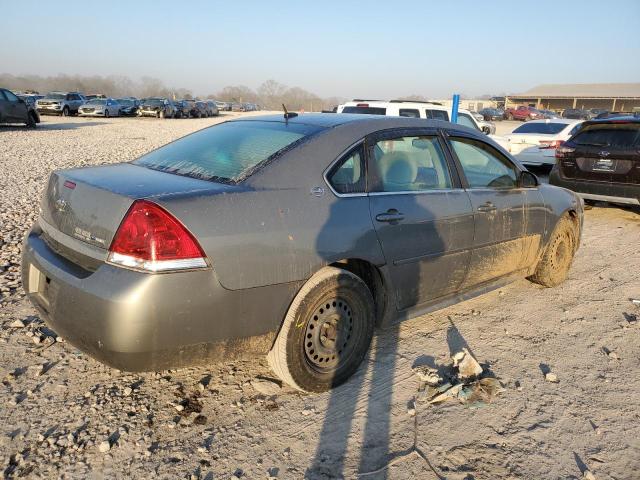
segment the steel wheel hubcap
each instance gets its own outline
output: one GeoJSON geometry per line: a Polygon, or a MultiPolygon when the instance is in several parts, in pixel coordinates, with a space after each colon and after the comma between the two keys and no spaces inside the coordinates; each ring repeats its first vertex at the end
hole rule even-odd
{"type": "Polygon", "coordinates": [[[353,314],[350,306],[344,299],[332,299],[325,302],[316,309],[308,323],[305,330],[304,345],[305,356],[312,367],[320,371],[334,370],[342,358],[346,358],[352,349],[354,343],[352,339],[353,327],[353,314]]]}

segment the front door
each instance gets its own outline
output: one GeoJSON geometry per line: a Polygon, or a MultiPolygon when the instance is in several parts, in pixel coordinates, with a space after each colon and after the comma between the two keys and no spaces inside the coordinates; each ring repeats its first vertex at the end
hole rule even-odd
{"type": "Polygon", "coordinates": [[[470,261],[468,273],[463,284],[463,288],[469,288],[490,280],[509,274],[522,268],[523,259],[526,252],[524,246],[526,233],[525,229],[527,214],[527,195],[524,189],[519,187],[519,169],[505,156],[492,146],[475,138],[460,136],[450,136],[449,142],[463,175],[474,212],[475,224],[474,246],[470,261]]]}
{"type": "Polygon", "coordinates": [[[389,133],[368,140],[369,149],[368,178],[371,216],[389,268],[396,296],[396,308],[402,310],[457,291],[466,275],[473,235],[473,215],[468,195],[460,186],[457,175],[448,163],[444,153],[443,143],[435,131],[420,130],[389,133]]]}

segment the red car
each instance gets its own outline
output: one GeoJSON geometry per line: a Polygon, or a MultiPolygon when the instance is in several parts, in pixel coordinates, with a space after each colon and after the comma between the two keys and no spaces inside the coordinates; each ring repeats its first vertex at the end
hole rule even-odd
{"type": "Polygon", "coordinates": [[[516,108],[509,108],[505,110],[505,118],[509,120],[518,120],[525,121],[545,118],[543,113],[535,108],[528,106],[520,106],[516,108]]]}

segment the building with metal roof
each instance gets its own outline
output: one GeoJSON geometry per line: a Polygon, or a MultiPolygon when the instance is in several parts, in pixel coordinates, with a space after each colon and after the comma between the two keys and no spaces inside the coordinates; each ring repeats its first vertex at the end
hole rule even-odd
{"type": "Polygon", "coordinates": [[[640,83],[604,83],[600,84],[548,84],[540,85],[520,94],[505,96],[505,107],[516,107],[520,105],[527,105],[539,108],[559,111],[569,108],[589,109],[593,108],[606,109],[612,111],[640,111],[640,83]]]}

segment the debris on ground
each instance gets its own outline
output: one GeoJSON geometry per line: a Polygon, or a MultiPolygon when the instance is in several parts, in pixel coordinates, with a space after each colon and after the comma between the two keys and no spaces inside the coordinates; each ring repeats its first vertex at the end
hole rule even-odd
{"type": "Polygon", "coordinates": [[[547,372],[545,375],[545,379],[547,382],[554,383],[559,383],[559,380],[556,374],[551,372],[547,372]]]}
{"type": "Polygon", "coordinates": [[[631,299],[631,302],[636,305],[640,306],[640,299],[631,299]]]}
{"type": "Polygon", "coordinates": [[[276,395],[280,393],[282,388],[281,383],[276,380],[261,377],[251,380],[251,386],[258,392],[262,394],[267,396],[271,396],[276,395]]]}
{"type": "Polygon", "coordinates": [[[500,381],[495,378],[489,377],[480,364],[467,349],[463,349],[452,356],[452,363],[444,367],[441,373],[435,368],[424,365],[412,367],[414,372],[426,386],[422,386],[418,397],[419,401],[425,401],[431,404],[436,404],[455,399],[461,403],[468,404],[490,403],[496,395],[504,391],[500,381]]]}

